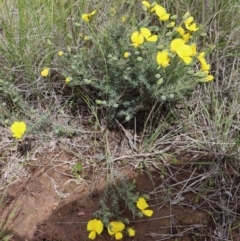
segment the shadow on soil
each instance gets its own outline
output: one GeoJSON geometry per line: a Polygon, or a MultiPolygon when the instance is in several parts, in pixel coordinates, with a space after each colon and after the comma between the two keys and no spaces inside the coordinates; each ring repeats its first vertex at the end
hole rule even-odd
{"type": "MultiPolygon", "coordinates": [[[[133,239],[126,237],[122,240],[130,241],[131,240],[139,241],[162,240],[194,241],[219,240],[216,235],[222,235],[217,233],[217,223],[223,223],[222,216],[223,210],[213,213],[217,209],[213,203],[209,205],[204,197],[208,195],[203,189],[201,195],[191,189],[187,190],[186,187],[196,187],[196,181],[201,182],[205,181],[202,174],[193,175],[193,171],[186,171],[186,168],[192,169],[186,165],[184,169],[177,167],[171,167],[168,174],[164,174],[164,170],[153,170],[149,176],[145,171],[137,172],[128,167],[122,169],[122,174],[131,180],[136,179],[137,191],[141,194],[148,194],[150,198],[149,202],[150,208],[154,210],[154,215],[150,218],[132,219],[127,210],[123,210],[126,216],[130,221],[129,227],[135,227],[136,235],[133,239]],[[216,240],[211,238],[216,236],[216,240]]],[[[56,181],[57,183],[56,173],[49,179],[50,173],[42,172],[41,176],[32,182],[23,186],[19,185],[11,192],[18,190],[18,213],[14,221],[13,228],[15,235],[11,240],[16,241],[88,241],[86,227],[88,220],[93,218],[92,214],[98,209],[100,200],[104,186],[104,177],[96,176],[94,186],[87,182],[78,185],[75,183],[64,192],[72,194],[67,197],[61,199],[57,190],[56,181]],[[51,194],[54,188],[55,194],[51,194]],[[54,182],[51,180],[54,176],[54,182]]],[[[96,237],[96,241],[114,240],[108,235],[105,229],[101,236],[96,237]]],[[[208,184],[209,191],[209,195],[212,194],[215,187],[208,184]]],[[[239,240],[236,232],[233,240],[239,240]]],[[[234,231],[240,232],[239,227],[234,231]]]]}

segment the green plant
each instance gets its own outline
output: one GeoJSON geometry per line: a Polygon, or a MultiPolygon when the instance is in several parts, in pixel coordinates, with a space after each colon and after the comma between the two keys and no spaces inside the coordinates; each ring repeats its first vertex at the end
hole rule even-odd
{"type": "Polygon", "coordinates": [[[87,22],[83,28],[79,42],[79,47],[68,47],[67,50],[61,57],[57,67],[63,69],[62,75],[65,76],[67,85],[76,93],[77,88],[92,98],[103,112],[109,124],[113,124],[113,120],[116,118],[122,121],[129,121],[141,111],[149,113],[154,103],[159,102],[165,103],[180,100],[187,96],[190,96],[196,85],[200,82],[207,82],[212,81],[213,76],[209,74],[210,67],[205,58],[205,52],[196,48],[197,42],[201,42],[201,36],[203,37],[207,35],[198,27],[190,13],[185,14],[177,26],[177,15],[170,16],[162,6],[154,3],[147,8],[145,2],[141,14],[137,15],[130,19],[126,17],[121,18],[121,12],[125,9],[127,4],[123,4],[121,8],[117,8],[112,16],[109,10],[109,15],[112,25],[100,25],[101,19],[96,17],[101,14],[101,9],[92,12],[87,22]]]}
{"type": "MultiPolygon", "coordinates": [[[[87,227],[88,232],[89,230],[89,239],[95,239],[97,234],[101,234],[104,226],[107,228],[108,232],[111,236],[115,236],[116,240],[122,239],[125,226],[129,224],[129,219],[124,216],[127,209],[132,214],[133,218],[138,217],[146,216],[151,217],[154,211],[148,208],[149,206],[146,201],[149,197],[146,195],[139,196],[135,189],[135,181],[131,182],[118,175],[112,175],[108,181],[105,189],[99,203],[100,207],[93,215],[95,219],[89,221],[87,227]]],[[[135,230],[129,226],[126,230],[126,234],[131,237],[135,236],[135,230]]]]}
{"type": "Polygon", "coordinates": [[[76,163],[72,168],[72,172],[74,176],[74,177],[78,177],[82,170],[82,163],[80,162],[76,163]]]}
{"type": "Polygon", "coordinates": [[[139,211],[138,210],[136,206],[136,203],[138,198],[138,194],[135,193],[135,186],[134,181],[132,182],[127,181],[127,180],[116,178],[117,179],[108,183],[106,188],[100,201],[100,208],[99,210],[95,212],[93,216],[101,220],[106,226],[110,221],[111,220],[117,220],[129,223],[128,222],[125,218],[121,217],[126,208],[130,210],[133,215],[133,217],[137,216],[139,211]]]}

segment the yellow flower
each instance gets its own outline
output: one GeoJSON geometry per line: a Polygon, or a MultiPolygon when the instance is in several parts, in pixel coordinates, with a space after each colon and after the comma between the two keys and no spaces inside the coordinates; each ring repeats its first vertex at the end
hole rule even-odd
{"type": "Polygon", "coordinates": [[[60,57],[65,53],[63,51],[59,51],[58,54],[59,58],[60,57]]]}
{"type": "Polygon", "coordinates": [[[156,36],[158,35],[151,35],[151,33],[149,29],[145,28],[141,28],[140,31],[143,36],[146,40],[146,41],[151,42],[156,42],[158,37],[156,36]]]}
{"type": "Polygon", "coordinates": [[[204,58],[205,56],[205,52],[201,52],[200,54],[199,52],[198,58],[204,58]]]}
{"type": "Polygon", "coordinates": [[[177,54],[186,64],[190,64],[192,61],[192,57],[195,53],[195,51],[194,46],[190,47],[192,46],[185,44],[185,41],[182,39],[176,38],[178,39],[174,39],[171,43],[171,50],[173,53],[177,53],[177,54]]]}
{"type": "Polygon", "coordinates": [[[135,236],[135,232],[136,233],[135,229],[131,228],[127,228],[127,233],[130,238],[135,236]]]}
{"type": "Polygon", "coordinates": [[[67,77],[65,80],[65,83],[69,83],[72,79],[71,77],[67,77]]]}
{"type": "Polygon", "coordinates": [[[146,1],[142,1],[142,4],[148,9],[150,9],[150,3],[146,1]]]}
{"type": "Polygon", "coordinates": [[[158,16],[160,21],[166,21],[170,18],[170,14],[168,14],[165,8],[160,5],[156,4],[156,6],[154,7],[156,15],[158,16]]]}
{"type": "Polygon", "coordinates": [[[94,220],[90,220],[87,225],[87,231],[90,231],[88,238],[92,240],[94,240],[96,238],[96,234],[100,235],[102,233],[103,229],[103,224],[101,220],[93,219],[94,220]]]}
{"type": "Polygon", "coordinates": [[[193,32],[197,31],[199,28],[197,28],[196,23],[192,22],[194,21],[194,18],[191,16],[189,17],[185,20],[185,25],[186,29],[187,29],[193,32]]]}
{"type": "Polygon", "coordinates": [[[190,45],[192,49],[193,55],[194,57],[196,55],[197,51],[197,47],[195,43],[194,43],[190,45]]]}
{"type": "Polygon", "coordinates": [[[180,46],[179,46],[176,52],[177,54],[185,63],[186,64],[188,65],[189,64],[192,62],[193,51],[191,47],[191,46],[185,44],[180,46]]]}
{"type": "Polygon", "coordinates": [[[41,76],[43,77],[47,77],[49,74],[49,68],[44,68],[41,72],[41,76]]]}
{"type": "Polygon", "coordinates": [[[173,40],[172,39],[171,46],[171,50],[173,53],[177,53],[176,52],[179,47],[180,46],[185,44],[185,41],[183,39],[177,38],[173,40]]]}
{"type": "Polygon", "coordinates": [[[205,77],[206,82],[209,82],[213,80],[214,78],[214,76],[213,75],[209,75],[205,77]]]}
{"type": "Polygon", "coordinates": [[[211,82],[214,78],[214,76],[213,75],[209,75],[208,72],[206,71],[204,72],[208,74],[206,77],[205,77],[201,79],[200,78],[200,82],[211,82]]]}
{"type": "Polygon", "coordinates": [[[21,139],[24,134],[26,130],[26,125],[23,121],[19,122],[15,121],[11,126],[10,128],[13,136],[14,137],[17,139],[21,139]]]}
{"type": "Polygon", "coordinates": [[[123,236],[122,232],[125,228],[125,225],[121,222],[110,222],[110,223],[107,228],[108,228],[108,232],[110,235],[114,235],[116,240],[119,240],[123,238],[123,236]]]}
{"type": "Polygon", "coordinates": [[[158,64],[164,68],[168,66],[169,64],[170,59],[168,55],[169,54],[167,50],[164,50],[160,52],[159,51],[156,57],[156,60],[158,64]]]}
{"type": "Polygon", "coordinates": [[[121,21],[123,24],[126,20],[126,17],[124,16],[121,17],[121,21]]]}
{"type": "Polygon", "coordinates": [[[91,18],[96,12],[96,10],[92,11],[91,13],[87,14],[82,14],[82,18],[85,22],[89,22],[91,18]]]}
{"type": "Polygon", "coordinates": [[[127,58],[131,56],[131,53],[129,52],[125,52],[124,54],[124,58],[127,58]]]}
{"type": "Polygon", "coordinates": [[[204,59],[205,53],[203,52],[201,52],[198,57],[198,59],[201,65],[201,70],[204,71],[209,71],[210,69],[210,64],[208,64],[205,58],[204,59]]]}
{"type": "Polygon", "coordinates": [[[176,30],[181,36],[182,38],[185,42],[186,44],[188,42],[191,37],[190,33],[185,33],[184,29],[182,27],[178,27],[176,30]]]}
{"type": "Polygon", "coordinates": [[[145,209],[149,207],[149,206],[146,201],[143,197],[140,197],[137,202],[137,204],[136,204],[138,208],[142,211],[143,214],[149,217],[151,217],[153,213],[153,210],[147,209],[145,209]]]}
{"type": "Polygon", "coordinates": [[[142,34],[137,31],[136,31],[134,32],[133,32],[131,36],[131,40],[133,43],[132,45],[136,48],[142,44],[143,44],[144,40],[144,38],[142,34]]]}

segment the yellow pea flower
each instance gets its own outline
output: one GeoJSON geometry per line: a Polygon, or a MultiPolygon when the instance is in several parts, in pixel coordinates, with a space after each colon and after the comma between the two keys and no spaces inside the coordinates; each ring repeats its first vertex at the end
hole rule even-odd
{"type": "Polygon", "coordinates": [[[193,32],[197,31],[199,28],[198,29],[195,22],[194,24],[194,18],[191,16],[189,17],[184,21],[185,23],[185,25],[186,29],[187,29],[193,32]]]}
{"type": "Polygon", "coordinates": [[[190,45],[192,49],[193,55],[194,57],[196,55],[197,51],[197,47],[195,43],[194,43],[190,45]]]}
{"type": "Polygon", "coordinates": [[[179,46],[176,51],[177,55],[186,63],[184,64],[188,64],[186,65],[190,64],[192,61],[193,51],[191,47],[191,46],[185,44],[180,46],[179,46]]]}
{"type": "Polygon", "coordinates": [[[47,77],[49,74],[49,68],[44,68],[41,72],[41,76],[43,77],[47,77]]]}
{"type": "Polygon", "coordinates": [[[117,222],[113,221],[112,223],[111,221],[107,228],[108,230],[108,232],[111,236],[114,235],[116,240],[119,240],[123,238],[123,236],[122,232],[125,228],[125,225],[121,222],[117,222]]]}
{"type": "Polygon", "coordinates": [[[88,238],[92,240],[94,240],[95,239],[97,234],[100,235],[102,233],[103,229],[103,224],[101,220],[93,219],[94,220],[90,220],[87,225],[87,231],[89,231],[90,232],[88,238]]]}
{"type": "Polygon", "coordinates": [[[175,53],[176,53],[176,52],[179,47],[180,46],[185,44],[185,41],[183,39],[177,38],[173,40],[172,40],[170,45],[171,49],[172,52],[175,53]]]}
{"type": "Polygon", "coordinates": [[[65,53],[63,51],[59,51],[58,54],[59,58],[60,57],[65,53]]]}
{"type": "Polygon", "coordinates": [[[132,45],[136,48],[140,46],[142,43],[143,45],[144,39],[144,38],[142,34],[137,31],[133,32],[131,36],[131,40],[133,44],[132,45]]]}
{"type": "Polygon", "coordinates": [[[155,4],[157,5],[154,7],[156,15],[158,16],[160,21],[166,21],[170,18],[170,14],[168,14],[165,8],[160,5],[155,4]]]}
{"type": "Polygon", "coordinates": [[[182,27],[178,27],[176,30],[181,36],[182,38],[185,42],[186,44],[188,42],[191,37],[190,33],[185,33],[184,29],[182,27]]]}
{"type": "Polygon", "coordinates": [[[129,52],[125,52],[124,54],[124,58],[127,58],[131,56],[131,53],[129,52]]]}
{"type": "Polygon", "coordinates": [[[190,47],[192,46],[185,44],[185,41],[182,39],[176,38],[178,39],[174,39],[171,43],[171,50],[173,53],[177,53],[177,54],[186,64],[190,64],[192,61],[192,57],[194,54],[194,46],[190,47]]]}
{"type": "Polygon", "coordinates": [[[140,209],[143,214],[149,217],[151,217],[153,213],[153,210],[147,209],[149,206],[146,201],[143,197],[140,197],[137,202],[137,204],[136,204],[139,209],[140,209]]]}
{"type": "Polygon", "coordinates": [[[69,83],[72,79],[71,77],[67,77],[65,80],[65,83],[69,83]]]}
{"type": "Polygon", "coordinates": [[[169,64],[170,59],[168,55],[169,54],[167,50],[164,50],[160,52],[159,51],[156,57],[156,60],[158,64],[164,68],[168,66],[169,64]]]}
{"type": "Polygon", "coordinates": [[[201,65],[201,70],[204,71],[209,71],[210,69],[210,64],[208,64],[204,56],[205,56],[205,52],[201,52],[198,56],[199,57],[197,57],[201,65]]]}
{"type": "Polygon", "coordinates": [[[89,22],[91,18],[96,12],[96,10],[92,11],[91,13],[87,14],[82,14],[82,18],[85,22],[89,22]]]}
{"type": "Polygon", "coordinates": [[[127,228],[127,233],[130,238],[135,236],[135,232],[136,233],[135,229],[131,228],[127,228]]]}
{"type": "Polygon", "coordinates": [[[204,58],[205,54],[205,52],[201,52],[200,54],[199,52],[198,59],[200,58],[204,58]]]}
{"type": "Polygon", "coordinates": [[[147,9],[151,9],[149,8],[151,7],[149,2],[147,1],[142,1],[142,3],[147,9]]]}
{"type": "Polygon", "coordinates": [[[26,130],[26,126],[27,127],[25,123],[23,121],[19,122],[15,121],[11,126],[10,128],[13,136],[14,137],[17,139],[21,139],[24,134],[26,130]]]}
{"type": "Polygon", "coordinates": [[[149,29],[145,28],[141,28],[140,31],[143,36],[146,40],[146,41],[151,42],[156,42],[158,37],[156,36],[158,35],[151,35],[151,33],[149,29]]]}
{"type": "Polygon", "coordinates": [[[209,82],[213,80],[214,78],[214,76],[213,75],[209,75],[205,78],[206,82],[209,82]]]}

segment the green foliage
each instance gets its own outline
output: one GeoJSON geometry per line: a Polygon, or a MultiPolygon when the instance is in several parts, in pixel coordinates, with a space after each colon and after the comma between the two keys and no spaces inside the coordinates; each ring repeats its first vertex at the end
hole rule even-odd
{"type": "Polygon", "coordinates": [[[72,168],[72,172],[75,177],[78,177],[82,170],[82,163],[80,162],[76,163],[72,168]]]}
{"type": "Polygon", "coordinates": [[[9,82],[5,81],[4,82],[1,78],[0,81],[0,93],[2,104],[12,108],[21,108],[22,101],[22,97],[19,94],[14,85],[9,82]]]}
{"type": "MultiPolygon", "coordinates": [[[[129,19],[120,13],[128,6],[124,3],[121,8],[114,8],[114,5],[109,9],[108,16],[111,25],[101,22],[101,17],[97,17],[102,13],[100,8],[96,14],[92,15],[89,22],[85,23],[80,19],[81,23],[76,22],[76,26],[81,26],[80,35],[78,42],[78,46],[72,48],[68,47],[66,53],[61,57],[59,62],[56,67],[61,70],[66,82],[72,89],[76,96],[79,89],[90,97],[103,110],[108,123],[112,123],[115,118],[125,121],[132,119],[140,110],[149,113],[153,104],[157,102],[164,103],[180,100],[190,95],[196,85],[200,82],[208,82],[208,71],[197,72],[199,64],[198,58],[193,49],[195,45],[190,45],[200,38],[200,34],[204,35],[200,29],[196,35],[193,30],[185,30],[190,37],[190,44],[185,44],[190,50],[191,61],[186,64],[185,59],[180,59],[177,54],[170,50],[171,41],[182,37],[174,26],[177,16],[173,16],[166,22],[162,22],[157,18],[156,14],[148,12],[145,8],[139,10],[139,14],[129,19]],[[157,40],[151,40],[145,37],[145,41],[136,46],[133,39],[134,32],[143,28],[147,29],[157,40]],[[167,51],[170,62],[166,65],[161,66],[161,63],[157,63],[156,58],[158,53],[161,53],[167,51]]],[[[179,17],[180,22],[179,27],[182,26],[185,20],[179,17]]],[[[199,52],[203,51],[198,49],[199,52]]]]}
{"type": "Polygon", "coordinates": [[[130,182],[122,178],[116,177],[108,183],[106,188],[100,201],[100,208],[94,213],[94,217],[101,220],[105,226],[109,224],[111,220],[116,220],[121,221],[124,223],[128,223],[128,219],[123,217],[123,212],[124,214],[127,208],[132,214],[133,218],[137,216],[140,210],[136,208],[136,203],[139,196],[136,192],[135,187],[135,181],[130,182]]]}

